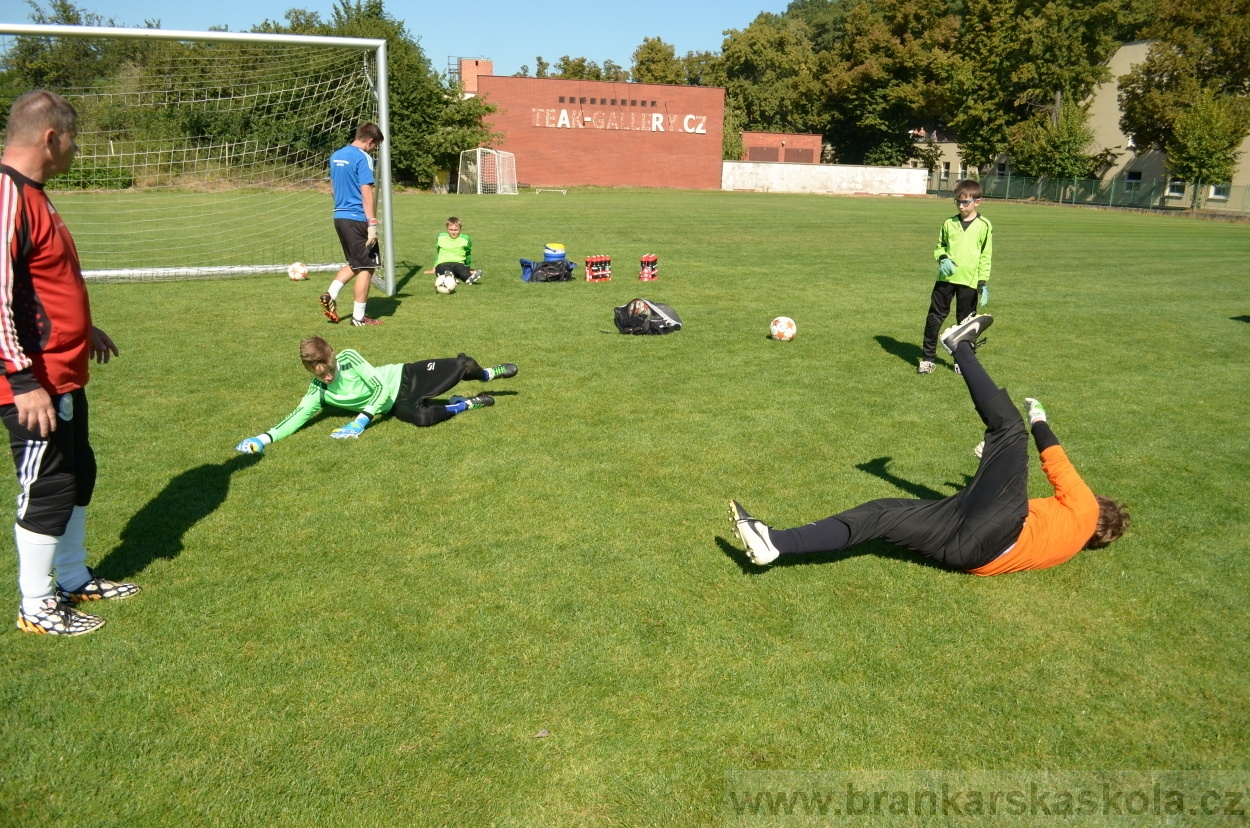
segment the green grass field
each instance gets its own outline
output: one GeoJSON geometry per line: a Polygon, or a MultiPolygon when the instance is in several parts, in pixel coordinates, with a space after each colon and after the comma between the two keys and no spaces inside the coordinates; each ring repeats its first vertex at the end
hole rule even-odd
{"type": "MultiPolygon", "coordinates": [[[[764,570],[747,564],[725,517],[730,496],[775,525],[798,525],[878,496],[947,496],[973,474],[980,424],[946,356],[931,377],[914,373],[935,268],[930,251],[949,202],[696,192],[576,191],[509,198],[396,197],[400,294],[370,301],[384,327],[329,326],[316,307],[326,277],[91,286],[95,321],[119,342],[122,358],[94,370],[90,391],[100,477],[88,526],[91,559],[101,574],[143,584],[139,598],[98,608],[109,625],[85,639],[51,640],[0,627],[0,824],[29,826],[705,826],[726,820],[726,774],[739,771],[1221,769],[1250,773],[1249,564],[1250,226],[989,202],[996,238],[987,369],[1018,398],[1039,396],[1068,452],[1093,489],[1128,502],[1134,525],[1122,541],[1051,570],[984,579],[938,569],[907,552],[877,544],[764,570]],[[315,332],[380,364],[468,352],[484,363],[516,361],[520,376],[491,386],[498,404],[426,430],[385,419],[354,442],[328,439],[348,415],[327,415],[258,458],[235,455],[233,444],[281,420],[306,388],[297,341],[315,332]],[[426,276],[435,235],[450,212],[461,216],[486,274],[483,284],[439,297],[426,276]],[[573,255],[611,253],[617,275],[612,283],[522,284],[516,264],[562,241],[573,255]],[[671,337],[621,337],[612,330],[612,308],[638,295],[672,304],[687,326],[671,337]],[[783,345],[766,339],[768,320],[782,313],[798,320],[799,338],[783,345]],[[660,281],[637,283],[637,258],[659,253],[660,281]]],[[[0,555],[0,578],[16,608],[15,555],[0,555]]],[[[1050,494],[1034,460],[1033,494],[1050,494]]]]}

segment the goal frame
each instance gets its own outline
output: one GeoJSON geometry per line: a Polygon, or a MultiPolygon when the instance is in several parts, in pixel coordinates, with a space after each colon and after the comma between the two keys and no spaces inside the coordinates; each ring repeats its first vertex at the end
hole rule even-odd
{"type": "Polygon", "coordinates": [[[517,195],[519,191],[516,177],[515,154],[486,147],[479,147],[462,151],[460,157],[456,194],[480,194],[517,195]],[[511,169],[511,184],[507,191],[502,191],[497,187],[493,193],[484,193],[481,173],[482,159],[486,154],[496,157],[495,168],[498,174],[501,160],[506,156],[506,165],[511,169]],[[464,168],[465,156],[474,155],[476,165],[475,184],[471,193],[461,188],[464,178],[462,172],[464,168]]]}
{"type": "MultiPolygon", "coordinates": [[[[387,57],[387,42],[383,39],[352,38],[329,36],[266,34],[258,33],[173,30],[39,24],[16,24],[0,23],[0,35],[43,37],[142,39],[177,41],[323,46],[371,51],[375,54],[376,73],[375,90],[378,107],[378,122],[384,136],[390,138],[387,57]]],[[[390,140],[384,140],[379,147],[378,177],[382,256],[382,279],[374,278],[374,283],[390,297],[396,292],[395,277],[390,140]]],[[[240,274],[258,271],[255,267],[246,266],[237,268],[223,267],[223,271],[240,274]]],[[[109,271],[86,271],[84,278],[105,278],[109,271]]],[[[259,269],[267,273],[274,270],[267,266],[259,269]]],[[[327,225],[331,213],[327,208],[327,225]]]]}

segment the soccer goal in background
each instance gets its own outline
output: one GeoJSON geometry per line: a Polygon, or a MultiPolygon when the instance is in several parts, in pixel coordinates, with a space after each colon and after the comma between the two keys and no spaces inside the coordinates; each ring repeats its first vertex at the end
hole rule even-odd
{"type": "MultiPolygon", "coordinates": [[[[86,278],[121,280],[200,278],[284,272],[292,262],[307,262],[310,271],[337,271],[343,255],[333,228],[328,155],[351,141],[360,122],[375,121],[389,139],[385,41],[353,38],[73,26],[0,24],[0,42],[6,67],[61,52],[101,67],[89,83],[76,88],[48,88],[66,97],[79,112],[79,154],[70,173],[48,182],[53,199],[75,238],[86,278]]],[[[383,141],[375,167],[383,260],[381,276],[388,294],[394,294],[394,275],[389,142],[383,141]]]]}
{"type": "Polygon", "coordinates": [[[460,156],[457,189],[457,194],[518,194],[515,154],[484,148],[463,151],[460,156]]]}

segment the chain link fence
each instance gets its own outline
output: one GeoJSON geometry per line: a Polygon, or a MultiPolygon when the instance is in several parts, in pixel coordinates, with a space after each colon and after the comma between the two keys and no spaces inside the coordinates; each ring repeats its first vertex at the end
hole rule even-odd
{"type": "MultiPolygon", "coordinates": [[[[1173,179],[1158,179],[1151,181],[1130,180],[1115,178],[1109,180],[1089,179],[1042,179],[1005,174],[980,176],[984,199],[1025,200],[1168,211],[1190,211],[1194,201],[1195,186],[1200,190],[1199,211],[1205,213],[1250,216],[1250,186],[1233,187],[1226,185],[1193,184],[1173,179]]],[[[929,176],[928,193],[944,196],[952,195],[958,180],[935,169],[929,176]]]]}

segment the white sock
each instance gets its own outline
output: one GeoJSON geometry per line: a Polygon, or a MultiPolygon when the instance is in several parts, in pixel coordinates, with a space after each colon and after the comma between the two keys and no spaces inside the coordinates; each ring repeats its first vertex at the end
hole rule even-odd
{"type": "Polygon", "coordinates": [[[85,563],[87,555],[85,539],[86,507],[74,506],[71,516],[64,533],[57,541],[54,563],[58,585],[66,591],[74,591],[88,582],[91,577],[85,563]]]}
{"type": "Polygon", "coordinates": [[[43,601],[54,594],[53,568],[58,538],[36,533],[15,524],[15,540],[18,554],[19,568],[18,582],[22,598],[22,608],[29,613],[40,610],[43,601]]]}
{"type": "Polygon", "coordinates": [[[328,292],[332,299],[336,300],[344,285],[344,283],[337,280],[332,280],[327,292],[328,292]]]}
{"type": "Polygon", "coordinates": [[[366,302],[353,302],[353,318],[359,320],[365,317],[366,302]]]}

